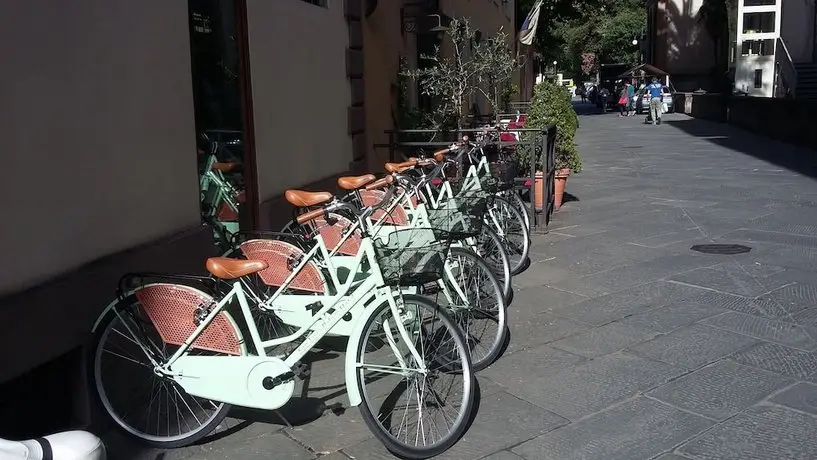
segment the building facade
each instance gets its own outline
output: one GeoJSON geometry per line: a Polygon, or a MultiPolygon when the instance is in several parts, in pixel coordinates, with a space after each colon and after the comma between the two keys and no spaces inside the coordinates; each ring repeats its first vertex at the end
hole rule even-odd
{"type": "Polygon", "coordinates": [[[174,1],[82,0],[56,3],[44,0],[12,0],[0,3],[0,52],[11,70],[1,75],[0,133],[7,153],[2,187],[4,212],[14,223],[5,227],[0,252],[6,269],[0,280],[0,360],[1,418],[24,430],[26,413],[13,405],[35,395],[54,395],[49,415],[54,424],[69,423],[55,415],[64,411],[82,419],[81,409],[63,407],[83,391],[83,350],[96,317],[114,297],[119,276],[132,271],[203,273],[205,258],[215,254],[211,231],[202,225],[197,148],[199,131],[224,127],[243,138],[243,170],[247,198],[242,214],[243,227],[271,229],[288,216],[279,196],[286,188],[304,186],[346,172],[366,151],[354,151],[354,134],[359,116],[355,108],[354,77],[363,75],[362,59],[356,59],[353,29],[359,33],[363,1],[275,0],[206,0],[174,1]],[[228,88],[237,90],[230,105],[219,101],[228,88]],[[232,44],[232,52],[217,52],[218,42],[232,44]],[[40,365],[53,370],[28,378],[40,365]],[[209,40],[224,28],[223,38],[209,40]]]}
{"type": "Polygon", "coordinates": [[[203,274],[205,258],[216,254],[211,230],[202,224],[201,177],[202,137],[231,136],[246,197],[240,211],[241,229],[277,229],[292,216],[281,195],[284,190],[295,187],[335,190],[334,178],[350,171],[381,171],[388,154],[373,147],[388,140],[383,131],[394,128],[395,88],[400,57],[417,56],[429,28],[427,14],[470,17],[485,32],[503,26],[514,41],[514,0],[373,1],[369,0],[199,0],[178,1],[80,0],[65,3],[42,0],[12,0],[0,3],[0,50],[8,70],[0,78],[3,102],[0,106],[0,132],[7,154],[4,165],[3,208],[8,218],[0,253],[6,269],[0,281],[0,427],[7,436],[41,435],[26,429],[56,430],[89,422],[90,417],[84,359],[94,320],[114,297],[118,280],[124,273],[144,271],[203,274]],[[48,421],[30,404],[48,406],[48,421]]]}
{"type": "Polygon", "coordinates": [[[815,2],[811,0],[738,0],[737,9],[737,28],[735,66],[735,89],[750,96],[769,97],[779,96],[783,97],[799,90],[804,94],[808,89],[810,65],[814,63],[815,41],[815,2]]]}
{"type": "MultiPolygon", "coordinates": [[[[380,0],[372,10],[368,11],[363,24],[366,101],[365,106],[368,168],[373,171],[380,171],[384,163],[388,161],[389,151],[387,147],[389,136],[386,131],[394,128],[398,116],[397,112],[401,104],[414,108],[426,103],[416,82],[408,82],[404,101],[397,101],[400,95],[398,74],[402,63],[408,69],[415,69],[422,64],[421,56],[433,54],[435,45],[446,51],[443,28],[454,18],[468,18],[474,27],[484,33],[487,38],[502,28],[508,36],[508,45],[515,50],[517,45],[515,25],[517,0],[404,0],[386,1],[380,0]]],[[[487,113],[489,108],[475,99],[482,113],[487,113]]],[[[513,80],[519,85],[524,72],[513,80]]]]}
{"type": "Polygon", "coordinates": [[[647,5],[648,16],[646,37],[645,62],[650,64],[670,74],[673,85],[678,91],[692,91],[710,86],[712,69],[715,63],[712,41],[705,29],[698,19],[703,0],[648,0],[647,5]]]}

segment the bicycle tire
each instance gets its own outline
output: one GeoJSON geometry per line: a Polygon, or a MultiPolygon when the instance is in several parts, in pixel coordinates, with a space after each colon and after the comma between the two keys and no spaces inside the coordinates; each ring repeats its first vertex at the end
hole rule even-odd
{"type": "MultiPolygon", "coordinates": [[[[505,297],[499,282],[488,263],[472,250],[460,247],[452,247],[449,252],[449,261],[452,256],[461,257],[469,260],[483,272],[487,279],[476,287],[480,288],[487,287],[494,291],[497,301],[497,307],[496,312],[498,325],[496,334],[491,341],[490,346],[484,356],[474,356],[473,348],[470,355],[474,372],[477,372],[486,368],[498,358],[509,333],[507,321],[507,306],[505,297]]],[[[462,331],[468,344],[471,335],[466,329],[462,331]]],[[[460,286],[466,294],[474,291],[467,286],[460,286]]],[[[458,310],[453,316],[466,319],[465,314],[460,315],[458,310]]],[[[475,315],[468,312],[468,316],[472,319],[475,315]]],[[[448,278],[446,281],[451,282],[448,278]]]]}
{"type": "Polygon", "coordinates": [[[524,223],[524,218],[520,212],[511,202],[504,198],[500,197],[494,197],[493,207],[502,207],[510,216],[506,219],[500,219],[496,222],[492,219],[488,219],[488,222],[495,226],[500,226],[504,228],[496,228],[503,231],[501,235],[510,259],[511,267],[511,274],[516,275],[522,272],[526,267],[531,245],[531,240],[524,223]],[[515,244],[509,239],[507,230],[511,222],[515,222],[522,231],[520,244],[515,244]]]}
{"type": "Polygon", "coordinates": [[[490,225],[482,225],[481,233],[477,238],[477,242],[479,250],[478,254],[486,260],[493,269],[501,283],[506,304],[510,305],[512,297],[512,280],[510,259],[502,239],[490,225]],[[486,257],[484,254],[488,251],[484,250],[489,243],[489,239],[491,245],[495,246],[498,253],[496,257],[486,257]]]}
{"type": "MultiPolygon", "coordinates": [[[[377,419],[378,409],[369,407],[369,395],[365,388],[365,379],[361,376],[362,368],[356,370],[356,383],[363,399],[359,407],[363,420],[378,440],[391,452],[402,458],[415,459],[425,459],[440,455],[454,445],[462,436],[468,427],[475,407],[475,395],[476,381],[465,342],[460,329],[445,311],[429,299],[415,295],[404,294],[402,297],[405,304],[411,303],[422,306],[434,312],[441,320],[453,339],[453,345],[460,350],[462,358],[458,370],[462,373],[465,392],[461,411],[454,423],[455,427],[445,439],[430,446],[418,447],[409,446],[393,438],[377,419]]],[[[384,300],[368,317],[362,330],[367,331],[376,323],[380,312],[390,308],[389,303],[384,300]]],[[[356,355],[360,360],[367,349],[365,340],[360,340],[356,347],[356,355]]]]}
{"type": "MultiPolygon", "coordinates": [[[[157,436],[149,436],[135,432],[135,428],[125,423],[120,415],[116,414],[112,407],[108,397],[108,393],[101,387],[102,383],[99,377],[99,358],[101,353],[100,346],[107,335],[115,318],[119,318],[115,312],[131,308],[137,302],[136,295],[132,294],[121,301],[125,306],[116,306],[105,314],[93,337],[92,345],[89,349],[88,369],[89,381],[94,387],[92,391],[95,400],[114,423],[117,429],[152,447],[171,449],[188,446],[199,441],[213,432],[226,417],[233,405],[221,402],[202,399],[218,405],[218,409],[214,413],[206,422],[186,436],[181,437],[177,436],[167,440],[162,440],[157,436]]],[[[229,314],[225,311],[232,325],[236,328],[236,323],[232,319],[229,314]]],[[[246,347],[241,347],[242,355],[247,355],[246,347]]],[[[179,386],[177,391],[181,393],[188,394],[179,386]]]]}
{"type": "Polygon", "coordinates": [[[524,201],[520,195],[515,189],[511,189],[502,197],[508,196],[513,197],[508,200],[517,207],[517,209],[522,213],[528,234],[529,232],[530,234],[532,221],[530,215],[529,205],[526,203],[524,201]]]}

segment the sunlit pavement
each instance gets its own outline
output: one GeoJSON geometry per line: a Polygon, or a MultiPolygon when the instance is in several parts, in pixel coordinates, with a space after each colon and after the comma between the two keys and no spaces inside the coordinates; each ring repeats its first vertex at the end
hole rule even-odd
{"type": "MultiPolygon", "coordinates": [[[[512,338],[507,354],[479,375],[481,394],[480,412],[467,434],[444,458],[461,459],[622,459],[813,459],[817,450],[817,246],[817,191],[815,153],[767,140],[727,126],[668,114],[660,126],[645,125],[643,116],[620,118],[613,114],[582,115],[578,141],[585,171],[569,177],[567,203],[554,215],[549,234],[535,236],[530,269],[515,278],[516,292],[509,316],[512,338]],[[691,250],[692,245],[736,244],[752,249],[742,254],[706,254],[691,250]]],[[[305,459],[390,458],[364,425],[356,408],[345,410],[341,360],[330,351],[316,365],[306,398],[287,411],[294,428],[285,428],[273,414],[236,414],[256,422],[229,421],[227,434],[205,444],[164,453],[137,449],[117,435],[107,436],[117,459],[305,459]]]]}

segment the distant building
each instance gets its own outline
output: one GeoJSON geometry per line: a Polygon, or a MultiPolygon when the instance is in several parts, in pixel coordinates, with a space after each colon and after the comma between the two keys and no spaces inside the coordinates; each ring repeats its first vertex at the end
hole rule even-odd
{"type": "Polygon", "coordinates": [[[752,96],[775,97],[817,98],[817,67],[815,63],[815,0],[738,0],[737,11],[737,32],[735,52],[735,90],[752,96]]]}

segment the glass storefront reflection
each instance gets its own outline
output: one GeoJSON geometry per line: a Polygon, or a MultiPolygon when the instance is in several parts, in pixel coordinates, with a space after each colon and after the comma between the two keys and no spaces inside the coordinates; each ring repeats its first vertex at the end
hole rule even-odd
{"type": "Polygon", "coordinates": [[[222,248],[228,246],[232,235],[239,231],[246,196],[244,167],[245,163],[242,112],[243,97],[239,80],[239,61],[237,37],[236,6],[234,0],[189,0],[191,56],[196,127],[198,135],[197,143],[202,219],[212,228],[215,244],[222,248]]]}

